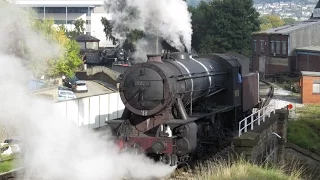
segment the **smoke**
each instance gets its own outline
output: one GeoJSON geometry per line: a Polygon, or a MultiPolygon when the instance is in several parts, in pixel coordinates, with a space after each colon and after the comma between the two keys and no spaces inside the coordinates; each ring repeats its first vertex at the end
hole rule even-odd
{"type": "Polygon", "coordinates": [[[32,73],[25,66],[32,62],[28,58],[33,58],[43,62],[47,59],[57,56],[56,52],[64,50],[55,44],[51,43],[38,33],[33,31],[29,25],[29,16],[27,12],[12,5],[0,2],[0,42],[17,43],[11,39],[27,41],[24,45],[28,52],[27,58],[17,56],[12,52],[12,48],[17,48],[16,44],[9,46],[5,43],[0,43],[0,67],[2,67],[0,74],[1,81],[0,92],[0,125],[6,126],[11,125],[15,126],[17,130],[16,135],[22,137],[22,147],[26,147],[26,153],[22,163],[27,169],[26,173],[20,179],[26,180],[37,179],[63,179],[83,180],[92,179],[118,180],[126,176],[138,179],[149,179],[155,177],[162,177],[170,174],[175,168],[161,164],[157,164],[143,155],[121,152],[113,144],[107,131],[102,134],[93,132],[87,129],[80,128],[71,122],[62,117],[55,104],[47,100],[41,99],[34,96],[27,95],[26,82],[32,73]]]}
{"type": "Polygon", "coordinates": [[[105,10],[113,16],[111,16],[113,23],[113,36],[119,39],[121,44],[126,38],[125,32],[127,29],[132,30],[142,30],[148,35],[161,37],[173,47],[181,51],[187,50],[189,53],[191,50],[191,39],[192,33],[191,14],[189,13],[187,3],[182,0],[120,0],[122,1],[114,0],[107,0],[105,3],[105,10]]]}

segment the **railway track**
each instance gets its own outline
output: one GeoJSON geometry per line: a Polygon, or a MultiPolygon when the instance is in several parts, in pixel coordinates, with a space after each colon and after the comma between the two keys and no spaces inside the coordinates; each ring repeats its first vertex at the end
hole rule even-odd
{"type": "Polygon", "coordinates": [[[267,94],[265,95],[266,97],[264,101],[262,103],[260,108],[267,106],[270,102],[273,97],[274,93],[274,86],[269,82],[264,80],[260,80],[260,82],[264,83],[265,85],[269,86],[269,90],[267,94]]]}

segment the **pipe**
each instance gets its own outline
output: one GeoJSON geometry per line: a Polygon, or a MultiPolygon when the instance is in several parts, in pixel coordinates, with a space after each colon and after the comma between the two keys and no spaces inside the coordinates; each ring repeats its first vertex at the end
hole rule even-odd
{"type": "Polygon", "coordinates": [[[273,135],[276,135],[280,140],[281,138],[281,136],[274,132],[270,133],[273,135]]]}
{"type": "Polygon", "coordinates": [[[224,88],[222,88],[218,90],[212,93],[211,93],[205,97],[209,97],[218,93],[226,89],[224,88]]]}
{"type": "Polygon", "coordinates": [[[181,117],[181,119],[186,120],[187,118],[187,114],[182,102],[181,98],[177,98],[177,108],[181,117]]]}
{"type": "Polygon", "coordinates": [[[218,75],[222,75],[227,74],[226,72],[223,72],[219,73],[214,73],[202,75],[194,75],[190,77],[189,75],[189,77],[185,77],[177,78],[177,82],[178,81],[189,79],[198,78],[212,76],[218,75]]]}

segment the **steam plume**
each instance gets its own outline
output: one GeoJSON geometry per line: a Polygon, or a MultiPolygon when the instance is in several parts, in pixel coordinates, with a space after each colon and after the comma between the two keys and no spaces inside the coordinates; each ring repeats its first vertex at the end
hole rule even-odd
{"type": "MultiPolygon", "coordinates": [[[[109,135],[107,131],[104,134],[96,133],[86,129],[81,129],[62,117],[55,104],[49,101],[30,96],[26,94],[26,82],[32,73],[26,69],[25,64],[31,63],[21,56],[20,58],[11,53],[11,48],[17,45],[9,46],[5,43],[0,43],[0,67],[2,67],[0,74],[1,81],[0,92],[0,125],[14,125],[18,130],[17,135],[23,137],[22,142],[27,145],[26,153],[24,163],[27,168],[27,173],[21,179],[25,180],[38,179],[82,180],[93,179],[116,180],[128,176],[138,179],[149,179],[152,177],[161,177],[170,174],[174,168],[155,163],[149,159],[142,155],[135,155],[127,153],[120,153],[114,145],[109,139],[109,135]]],[[[26,40],[26,48],[30,57],[37,59],[47,59],[58,54],[51,51],[54,49],[64,50],[55,44],[50,43],[38,33],[33,31],[28,24],[29,20],[27,12],[11,4],[0,2],[0,42],[9,42],[14,38],[17,40],[26,40]]],[[[15,40],[11,43],[17,43],[15,40]]]]}
{"type": "Polygon", "coordinates": [[[189,53],[191,49],[192,24],[191,23],[191,15],[188,10],[188,7],[186,2],[182,0],[121,0],[119,4],[117,0],[108,0],[105,3],[105,7],[108,13],[112,13],[112,21],[114,21],[113,28],[113,34],[116,38],[120,39],[120,43],[126,39],[125,32],[126,28],[133,30],[133,29],[142,30],[148,35],[158,36],[163,38],[172,46],[181,51],[182,51],[186,48],[189,53]]]}

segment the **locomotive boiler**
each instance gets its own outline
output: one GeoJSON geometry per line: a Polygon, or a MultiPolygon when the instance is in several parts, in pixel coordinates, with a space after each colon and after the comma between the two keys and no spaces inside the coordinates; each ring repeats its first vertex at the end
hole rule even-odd
{"type": "Polygon", "coordinates": [[[119,92],[125,108],[121,119],[109,120],[107,122],[111,128],[115,140],[121,148],[132,148],[146,154],[155,159],[171,165],[175,165],[183,163],[189,160],[193,157],[202,156],[209,147],[219,147],[230,137],[236,132],[239,120],[251,113],[252,109],[259,105],[259,78],[258,73],[242,72],[243,68],[246,64],[241,61],[241,55],[225,53],[223,54],[210,54],[203,58],[194,58],[187,53],[175,52],[161,56],[157,55],[148,55],[148,61],[143,63],[136,64],[126,70],[120,78],[119,92]]]}

